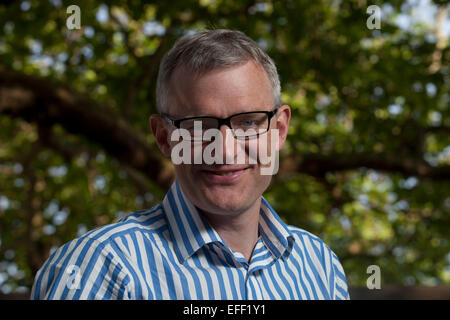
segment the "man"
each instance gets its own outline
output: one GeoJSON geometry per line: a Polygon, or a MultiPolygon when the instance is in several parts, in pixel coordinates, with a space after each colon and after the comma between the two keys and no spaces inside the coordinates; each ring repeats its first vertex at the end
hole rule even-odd
{"type": "Polygon", "coordinates": [[[271,59],[250,39],[241,32],[226,30],[211,30],[180,38],[161,63],[157,85],[157,104],[160,115],[151,115],[150,122],[152,131],[163,154],[171,157],[175,165],[176,179],[162,203],[151,209],[133,213],[116,223],[96,229],[68,243],[53,253],[37,274],[32,293],[33,299],[348,299],[347,285],[343,269],[337,257],[320,239],[301,229],[285,225],[262,195],[271,182],[271,175],[262,172],[270,163],[262,163],[260,155],[251,152],[251,143],[256,141],[260,150],[264,144],[271,158],[283,145],[286,139],[291,112],[289,107],[280,102],[280,86],[276,68],[271,59]],[[188,147],[182,156],[173,151],[187,141],[188,147]],[[209,130],[214,130],[214,141],[202,135],[209,130]],[[218,141],[220,147],[206,152],[207,148],[218,141]],[[208,154],[216,160],[212,163],[204,157],[208,154]]]}

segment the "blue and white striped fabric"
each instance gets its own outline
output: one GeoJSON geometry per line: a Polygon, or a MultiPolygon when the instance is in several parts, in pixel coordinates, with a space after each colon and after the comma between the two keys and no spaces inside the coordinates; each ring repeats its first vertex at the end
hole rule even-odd
{"type": "Polygon", "coordinates": [[[64,245],[53,253],[36,275],[31,296],[32,299],[316,299],[350,299],[343,269],[336,255],[317,237],[301,229],[285,225],[268,203],[262,197],[261,216],[259,227],[260,235],[249,264],[240,253],[232,251],[198,211],[183,194],[176,180],[161,203],[149,210],[132,213],[116,223],[98,228],[64,245]]]}

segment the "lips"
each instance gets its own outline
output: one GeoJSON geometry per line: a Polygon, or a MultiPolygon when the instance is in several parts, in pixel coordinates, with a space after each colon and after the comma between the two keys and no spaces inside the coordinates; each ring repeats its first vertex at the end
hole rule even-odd
{"type": "Polygon", "coordinates": [[[237,170],[233,171],[222,171],[224,172],[219,171],[213,172],[215,171],[206,171],[209,173],[222,176],[229,176],[235,173],[240,170],[237,170]]]}
{"type": "Polygon", "coordinates": [[[233,184],[239,181],[248,170],[251,167],[245,166],[241,166],[237,167],[235,166],[231,167],[231,166],[219,168],[209,168],[200,171],[206,178],[209,183],[214,184],[233,184]]]}

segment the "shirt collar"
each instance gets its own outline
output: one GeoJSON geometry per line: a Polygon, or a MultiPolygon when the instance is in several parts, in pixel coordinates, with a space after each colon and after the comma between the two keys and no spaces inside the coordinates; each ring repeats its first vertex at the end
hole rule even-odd
{"type": "Polygon", "coordinates": [[[275,258],[278,258],[282,256],[286,253],[290,253],[295,239],[291,231],[285,223],[281,219],[275,211],[266,200],[262,196],[260,213],[259,232],[264,243],[275,258]]]}
{"type": "Polygon", "coordinates": [[[207,244],[217,242],[223,242],[219,235],[209,224],[204,217],[182,192],[178,180],[175,180],[164,199],[162,205],[166,215],[171,236],[174,241],[174,248],[180,262],[183,263],[192,255],[201,248],[207,244]]]}
{"type": "MultiPolygon", "coordinates": [[[[179,260],[182,264],[191,256],[206,244],[215,243],[222,247],[228,247],[217,232],[212,228],[205,218],[183,193],[180,187],[178,180],[175,180],[166,195],[162,203],[167,219],[169,232],[174,242],[174,248],[179,260]]],[[[286,251],[290,252],[294,238],[291,232],[269,204],[263,197],[260,213],[259,231],[262,239],[266,246],[274,257],[278,258],[283,255],[286,251]]]]}

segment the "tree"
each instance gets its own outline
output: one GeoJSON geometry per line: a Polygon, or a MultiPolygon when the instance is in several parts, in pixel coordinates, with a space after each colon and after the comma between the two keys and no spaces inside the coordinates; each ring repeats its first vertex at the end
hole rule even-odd
{"type": "Polygon", "coordinates": [[[450,284],[449,257],[450,192],[449,41],[442,29],[448,10],[446,4],[429,5],[431,12],[435,11],[436,23],[399,28],[397,17],[416,9],[413,2],[319,1],[288,0],[284,1],[153,1],[146,3],[79,1],[82,28],[69,30],[66,25],[68,1],[32,1],[0,4],[0,199],[0,287],[3,292],[29,291],[34,276],[53,248],[88,230],[136,210],[152,206],[160,201],[173,177],[170,161],[162,157],[148,129],[148,116],[155,111],[155,82],[160,59],[180,35],[204,28],[227,28],[241,30],[256,41],[277,63],[282,84],[283,101],[291,106],[293,115],[287,146],[281,155],[281,169],[265,196],[285,220],[320,236],[336,252],[344,266],[350,285],[365,285],[367,265],[381,266],[382,283],[405,284],[450,284]],[[379,5],[384,13],[380,31],[366,28],[367,8],[370,4],[379,5]]]}

